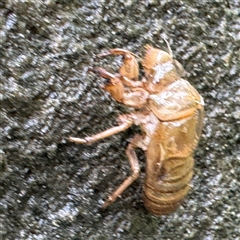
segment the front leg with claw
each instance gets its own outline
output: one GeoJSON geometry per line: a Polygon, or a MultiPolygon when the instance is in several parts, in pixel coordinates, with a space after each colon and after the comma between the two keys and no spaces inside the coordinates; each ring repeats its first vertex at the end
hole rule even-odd
{"type": "MultiPolygon", "coordinates": [[[[147,102],[147,101],[149,94],[144,88],[140,87],[124,87],[124,81],[122,81],[122,78],[110,73],[104,69],[102,68],[89,68],[89,71],[91,71],[104,78],[108,80],[103,87],[103,89],[110,93],[112,97],[113,98],[117,101],[126,105],[129,106],[136,108],[140,108],[144,106],[147,102]]],[[[135,81],[137,82],[132,81],[134,83],[142,83],[138,81],[135,81]]],[[[136,84],[136,86],[141,86],[138,84],[136,84]]],[[[126,77],[124,77],[125,79],[126,81],[126,77]]]]}

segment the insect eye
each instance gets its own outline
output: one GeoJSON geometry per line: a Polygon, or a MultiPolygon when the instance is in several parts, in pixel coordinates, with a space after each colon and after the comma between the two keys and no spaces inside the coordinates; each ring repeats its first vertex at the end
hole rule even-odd
{"type": "Polygon", "coordinates": [[[105,85],[112,85],[112,83],[110,79],[105,79],[104,82],[105,85]]]}

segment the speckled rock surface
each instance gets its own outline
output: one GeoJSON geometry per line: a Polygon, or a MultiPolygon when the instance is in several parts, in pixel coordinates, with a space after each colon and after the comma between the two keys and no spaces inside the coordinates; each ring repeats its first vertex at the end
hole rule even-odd
{"type": "Polygon", "coordinates": [[[200,239],[205,240],[228,239],[240,239],[240,89],[239,48],[240,44],[239,1],[174,1],[170,0],[128,1],[103,0],[99,1],[68,1],[60,0],[32,1],[8,0],[0,2],[0,58],[1,104],[0,221],[0,239],[17,239],[21,240],[44,239],[124,239],[135,240],[165,239],[200,239]],[[99,88],[102,80],[87,72],[88,66],[103,66],[112,71],[116,70],[120,59],[96,59],[95,55],[109,48],[123,47],[141,56],[145,43],[167,50],[163,38],[167,38],[177,59],[182,63],[187,72],[186,78],[204,96],[206,107],[205,124],[201,141],[195,155],[196,163],[192,190],[179,210],[169,216],[155,217],[145,210],[141,199],[145,159],[142,152],[138,152],[142,169],[141,178],[125,191],[121,199],[104,211],[100,211],[100,205],[110,192],[114,190],[130,172],[124,150],[130,137],[134,135],[135,128],[89,146],[74,145],[66,140],[68,136],[84,136],[96,133],[116,124],[115,119],[119,113],[129,110],[113,101],[99,88]]]}

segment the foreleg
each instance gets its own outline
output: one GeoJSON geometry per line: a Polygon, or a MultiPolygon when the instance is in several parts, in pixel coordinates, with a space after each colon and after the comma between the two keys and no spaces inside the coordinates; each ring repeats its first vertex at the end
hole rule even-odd
{"type": "Polygon", "coordinates": [[[141,82],[137,81],[135,82],[131,80],[125,77],[118,77],[102,68],[98,67],[99,68],[89,68],[89,71],[91,71],[104,78],[110,80],[103,86],[104,90],[108,91],[115,100],[129,106],[139,108],[143,106],[146,102],[148,98],[149,95],[147,91],[140,87],[135,87],[141,85],[141,82]],[[128,88],[124,88],[124,83],[126,83],[126,80],[129,84],[133,84],[128,90],[128,88]],[[136,85],[134,85],[134,83],[136,83],[136,85]]]}
{"type": "Polygon", "coordinates": [[[127,77],[128,79],[137,80],[139,75],[139,69],[137,61],[135,57],[137,57],[136,55],[129,51],[124,49],[118,48],[114,48],[116,49],[110,49],[109,51],[98,55],[98,57],[101,57],[111,55],[122,55],[123,57],[123,63],[119,70],[120,75],[127,77]]]}

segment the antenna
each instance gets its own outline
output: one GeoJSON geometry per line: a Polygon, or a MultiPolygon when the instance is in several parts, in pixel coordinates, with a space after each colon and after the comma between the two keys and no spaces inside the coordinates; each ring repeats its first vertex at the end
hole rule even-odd
{"type": "Polygon", "coordinates": [[[171,57],[172,58],[173,58],[173,54],[170,46],[168,40],[167,42],[166,38],[163,38],[166,43],[168,48],[169,54],[171,57]]]}

